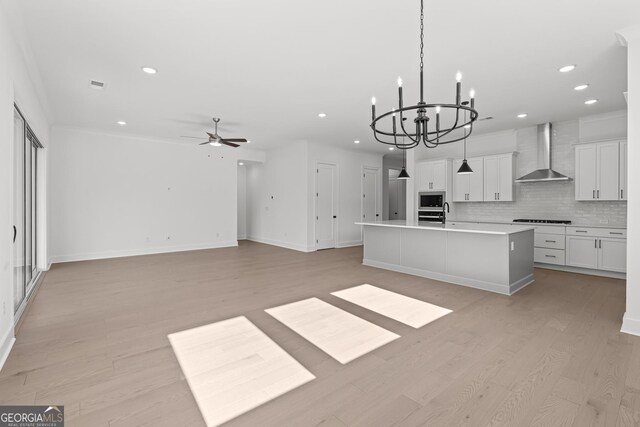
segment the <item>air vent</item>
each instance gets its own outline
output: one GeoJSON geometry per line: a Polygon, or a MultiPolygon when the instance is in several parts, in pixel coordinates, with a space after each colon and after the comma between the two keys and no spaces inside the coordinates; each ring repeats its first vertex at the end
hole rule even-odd
{"type": "Polygon", "coordinates": [[[94,80],[90,80],[90,85],[89,83],[90,88],[91,88],[95,90],[104,90],[105,86],[105,83],[100,81],[94,80]]]}

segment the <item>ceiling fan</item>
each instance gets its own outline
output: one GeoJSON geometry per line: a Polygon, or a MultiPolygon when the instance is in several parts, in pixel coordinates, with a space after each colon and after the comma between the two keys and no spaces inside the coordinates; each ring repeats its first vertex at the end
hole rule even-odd
{"type": "MultiPolygon", "coordinates": [[[[247,142],[247,140],[243,138],[221,138],[218,134],[218,124],[221,118],[212,118],[215,125],[214,133],[206,132],[209,138],[208,140],[201,143],[198,145],[204,145],[209,144],[216,147],[222,146],[223,144],[229,146],[236,148],[240,146],[237,142],[247,142]]],[[[185,138],[195,138],[202,139],[200,137],[182,136],[185,138]]]]}

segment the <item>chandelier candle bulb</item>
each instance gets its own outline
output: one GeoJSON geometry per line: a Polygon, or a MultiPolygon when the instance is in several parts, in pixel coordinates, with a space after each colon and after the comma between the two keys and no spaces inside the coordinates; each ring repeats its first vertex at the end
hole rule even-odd
{"type": "Polygon", "coordinates": [[[473,89],[471,89],[470,94],[470,106],[473,110],[474,107],[475,95],[475,90],[473,89]]]}
{"type": "Polygon", "coordinates": [[[403,82],[401,77],[398,77],[397,82],[399,87],[402,87],[403,83],[403,82]]]}
{"type": "Polygon", "coordinates": [[[456,75],[456,104],[458,104],[459,106],[461,99],[461,80],[462,76],[460,72],[459,71],[456,75]]]}

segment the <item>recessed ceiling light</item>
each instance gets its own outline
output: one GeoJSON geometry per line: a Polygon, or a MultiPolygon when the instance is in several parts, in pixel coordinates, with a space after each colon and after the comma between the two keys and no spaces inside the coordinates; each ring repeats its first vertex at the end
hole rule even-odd
{"type": "Polygon", "coordinates": [[[394,149],[394,147],[389,147],[389,151],[393,151],[394,149]]]}
{"type": "Polygon", "coordinates": [[[237,163],[240,165],[238,166],[242,166],[245,164],[242,162],[237,163]]]}
{"type": "Polygon", "coordinates": [[[155,74],[157,73],[157,69],[150,67],[144,66],[143,68],[142,66],[142,71],[148,74],[155,74]]]}
{"type": "Polygon", "coordinates": [[[327,114],[325,113],[320,113],[319,112],[318,117],[323,118],[327,117],[327,114]]]}
{"type": "Polygon", "coordinates": [[[576,65],[567,65],[560,68],[559,67],[559,72],[564,73],[569,72],[575,69],[576,67],[576,65]]]}
{"type": "Polygon", "coordinates": [[[117,124],[121,126],[123,126],[127,125],[127,122],[125,121],[118,121],[117,124]]]}
{"type": "Polygon", "coordinates": [[[361,142],[359,140],[355,140],[354,142],[355,144],[359,144],[361,142]]]}
{"type": "Polygon", "coordinates": [[[583,90],[589,87],[589,84],[582,84],[575,87],[574,86],[574,90],[579,91],[583,90]]]}
{"type": "Polygon", "coordinates": [[[594,104],[598,102],[598,99],[591,99],[586,101],[585,100],[585,104],[590,105],[594,104]]]}
{"type": "Polygon", "coordinates": [[[517,117],[518,118],[525,118],[529,115],[526,113],[520,113],[522,114],[518,114],[517,117]]]}

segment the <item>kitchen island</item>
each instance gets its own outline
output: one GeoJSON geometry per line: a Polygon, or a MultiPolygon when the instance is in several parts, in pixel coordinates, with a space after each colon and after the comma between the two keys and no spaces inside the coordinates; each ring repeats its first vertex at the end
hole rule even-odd
{"type": "Polygon", "coordinates": [[[355,223],[364,227],[364,251],[363,264],[376,267],[504,294],[511,295],[533,281],[534,247],[534,227],[528,226],[501,224],[453,224],[427,223],[397,220],[390,221],[362,222],[355,223]]]}

